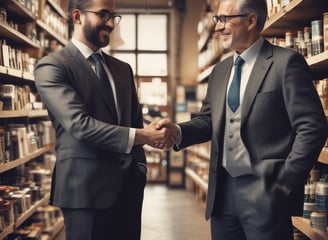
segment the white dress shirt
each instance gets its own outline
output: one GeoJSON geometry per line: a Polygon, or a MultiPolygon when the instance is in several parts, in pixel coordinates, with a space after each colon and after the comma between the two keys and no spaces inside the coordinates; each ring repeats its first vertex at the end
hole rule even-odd
{"type": "MultiPolygon", "coordinates": [[[[95,64],[91,61],[89,61],[89,57],[94,53],[89,47],[75,38],[72,38],[72,42],[86,59],[87,59],[94,71],[95,71],[95,64]]],[[[120,121],[120,109],[118,109],[117,100],[117,94],[115,88],[115,84],[112,76],[106,64],[103,64],[105,70],[107,75],[113,91],[113,95],[115,103],[115,107],[117,112],[118,118],[119,123],[120,121]]],[[[129,135],[128,145],[126,150],[125,153],[130,153],[134,144],[136,129],[134,128],[130,128],[129,135]]],[[[100,49],[98,51],[102,57],[102,53],[100,49]]]]}

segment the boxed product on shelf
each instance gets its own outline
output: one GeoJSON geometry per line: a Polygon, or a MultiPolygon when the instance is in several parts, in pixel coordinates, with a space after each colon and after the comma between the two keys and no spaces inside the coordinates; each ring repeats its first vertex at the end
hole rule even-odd
{"type": "Polygon", "coordinates": [[[0,230],[2,230],[4,229],[14,222],[14,213],[13,204],[11,201],[7,200],[0,199],[0,230]]]}

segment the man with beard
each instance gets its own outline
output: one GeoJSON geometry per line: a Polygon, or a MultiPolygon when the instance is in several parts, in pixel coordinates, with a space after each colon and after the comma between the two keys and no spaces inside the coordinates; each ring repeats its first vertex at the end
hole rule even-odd
{"type": "Polygon", "coordinates": [[[170,142],[166,129],[156,130],[155,123],[151,124],[144,128],[142,112],[138,100],[132,71],[129,65],[103,53],[101,49],[109,44],[110,33],[122,18],[115,11],[114,0],[71,0],[69,5],[70,21],[73,27],[72,39],[61,51],[53,53],[41,59],[35,67],[35,77],[37,89],[48,110],[56,135],[55,151],[57,159],[53,173],[50,203],[61,208],[63,213],[67,240],[135,240],[140,239],[141,220],[141,212],[144,188],[146,181],[146,160],[142,145],[150,144],[164,147],[164,142],[170,142]]]}

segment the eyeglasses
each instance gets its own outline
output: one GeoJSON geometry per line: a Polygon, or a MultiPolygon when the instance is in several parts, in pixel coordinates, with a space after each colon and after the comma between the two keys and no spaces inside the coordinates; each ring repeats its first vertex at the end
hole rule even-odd
{"type": "Polygon", "coordinates": [[[239,14],[237,15],[225,15],[213,16],[213,20],[215,24],[220,23],[224,24],[224,26],[225,26],[227,19],[241,17],[246,17],[250,14],[239,14]]]}
{"type": "Polygon", "coordinates": [[[89,12],[93,13],[100,17],[100,19],[104,22],[106,22],[110,20],[113,20],[113,22],[116,26],[117,25],[120,23],[122,16],[115,13],[112,13],[108,11],[104,10],[97,11],[87,10],[88,9],[82,11],[89,12]]]}

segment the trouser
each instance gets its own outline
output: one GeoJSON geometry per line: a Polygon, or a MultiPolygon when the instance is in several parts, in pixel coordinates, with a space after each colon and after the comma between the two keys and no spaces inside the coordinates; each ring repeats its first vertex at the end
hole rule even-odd
{"type": "Polygon", "coordinates": [[[293,240],[293,229],[291,221],[291,217],[284,204],[280,204],[275,206],[271,209],[262,210],[257,206],[256,201],[264,201],[270,199],[266,199],[267,193],[263,192],[262,199],[252,199],[250,195],[259,184],[259,179],[255,176],[251,174],[239,177],[233,177],[223,168],[221,167],[218,182],[218,186],[215,204],[213,214],[211,218],[211,228],[212,240],[246,240],[293,240]]]}
{"type": "Polygon", "coordinates": [[[66,240],[139,240],[141,233],[141,214],[143,198],[143,192],[146,182],[146,176],[142,174],[137,174],[132,169],[129,174],[127,174],[120,194],[117,200],[113,206],[107,209],[81,209],[63,208],[62,210],[64,218],[66,240]]]}

